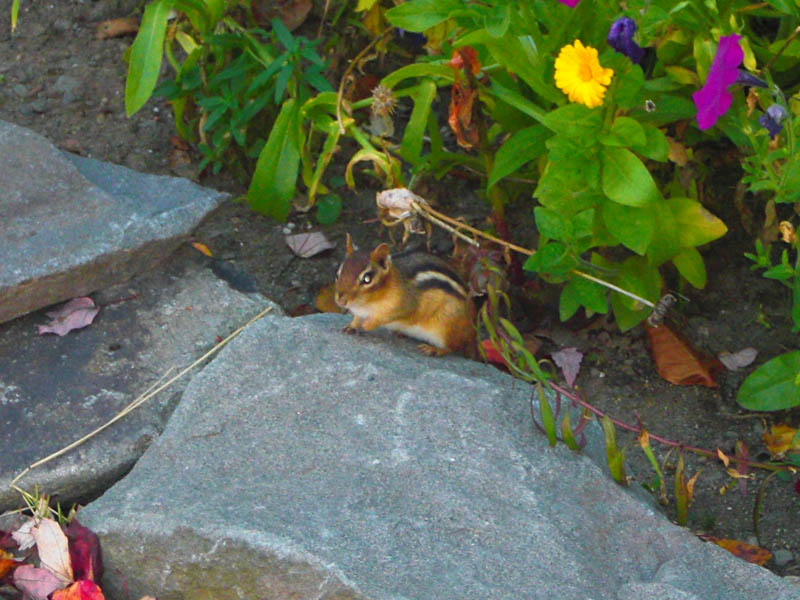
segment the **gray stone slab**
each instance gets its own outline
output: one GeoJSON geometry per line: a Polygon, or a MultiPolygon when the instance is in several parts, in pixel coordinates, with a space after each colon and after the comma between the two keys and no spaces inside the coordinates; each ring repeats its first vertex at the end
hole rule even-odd
{"type": "Polygon", "coordinates": [[[81,512],[79,520],[100,534],[107,567],[103,590],[112,599],[124,598],[122,572],[133,597],[150,594],[165,598],[333,599],[340,598],[464,600],[673,598],[683,600],[797,600],[799,591],[770,572],[740,560],[671,523],[648,504],[616,485],[588,454],[575,455],[562,445],[552,449],[532,428],[529,411],[530,387],[487,366],[453,357],[434,359],[415,354],[411,343],[383,335],[347,336],[340,333],[348,318],[338,315],[318,315],[301,319],[265,318],[240,336],[192,380],[163,434],[124,479],[81,512]]]}
{"type": "Polygon", "coordinates": [[[0,323],[48,305],[92,292],[126,280],[137,273],[149,270],[179,244],[201,219],[227,196],[180,178],[142,174],[123,167],[62,153],[44,138],[27,129],[0,120],[0,252],[0,323]]]}
{"type": "MultiPolygon", "coordinates": [[[[59,337],[52,335],[38,336],[36,326],[49,321],[41,311],[0,325],[0,465],[0,511],[21,505],[21,496],[9,487],[9,482],[27,466],[73,442],[109,420],[174,366],[183,369],[204,353],[214,344],[270,303],[261,296],[236,293],[205,268],[185,260],[96,294],[95,299],[102,307],[92,326],[59,337]]],[[[64,503],[94,497],[129,469],[166,424],[191,374],[94,438],[68,454],[31,471],[18,485],[30,490],[37,483],[39,489],[64,503]]]]}

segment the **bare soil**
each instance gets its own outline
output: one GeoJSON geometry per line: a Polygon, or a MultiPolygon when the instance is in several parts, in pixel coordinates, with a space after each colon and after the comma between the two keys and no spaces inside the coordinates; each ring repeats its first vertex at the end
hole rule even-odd
{"type": "MultiPolygon", "coordinates": [[[[17,32],[10,33],[10,0],[0,0],[0,118],[36,130],[64,150],[150,172],[199,178],[192,165],[170,164],[173,124],[169,105],[153,100],[131,119],[125,116],[123,102],[126,67],[121,57],[133,38],[95,39],[97,24],[104,19],[133,15],[141,3],[137,0],[59,0],[52,2],[22,2],[17,32]]],[[[544,352],[575,345],[585,355],[578,383],[589,403],[632,425],[642,422],[650,432],[685,444],[733,454],[736,440],[745,442],[753,458],[767,459],[761,436],[770,424],[786,422],[796,427],[800,422],[800,409],[777,414],[756,414],[744,412],[735,402],[736,390],[752,368],[719,374],[719,388],[673,386],[660,378],[654,367],[643,328],[638,327],[624,335],[602,321],[558,323],[556,295],[551,295],[538,314],[529,315],[529,326],[542,334],[544,352]]],[[[732,202],[737,176],[720,170],[703,196],[710,210],[727,222],[729,235],[703,250],[710,278],[706,290],[680,289],[690,300],[680,308],[688,321],[684,333],[698,346],[714,354],[752,346],[760,352],[756,364],[797,346],[797,337],[791,333],[789,292],[751,271],[743,252],[752,250],[752,236],[744,231],[732,202]]],[[[344,191],[345,205],[339,221],[323,230],[338,248],[310,259],[295,258],[284,243],[284,233],[314,227],[313,214],[291,214],[289,224],[278,224],[231,200],[203,224],[194,236],[211,248],[217,257],[251,274],[259,290],[289,311],[303,311],[324,284],[330,283],[343,256],[345,230],[365,247],[389,236],[375,220],[374,195],[378,183],[361,176],[358,191],[344,191]]],[[[688,476],[702,469],[696,484],[688,523],[692,531],[759,544],[776,554],[767,566],[782,575],[800,575],[800,495],[796,488],[797,475],[785,481],[773,477],[764,488],[758,540],[754,532],[754,506],[767,473],[756,470],[746,482],[746,491],[730,479],[721,464],[686,452],[688,476]]],[[[480,187],[467,179],[431,183],[427,192],[438,198],[440,208],[477,226],[485,226],[488,209],[472,190],[480,187]]],[[[650,482],[655,475],[633,437],[620,432],[621,443],[628,444],[627,470],[633,486],[650,482]]],[[[534,248],[531,199],[510,206],[509,217],[517,243],[534,248]]],[[[200,183],[242,195],[246,186],[223,175],[200,183]]],[[[451,245],[446,234],[434,235],[433,251],[446,252],[451,245]]],[[[168,260],[200,260],[198,253],[187,246],[168,260]]],[[[705,153],[704,167],[715,173],[718,158],[712,150],[705,153]]],[[[674,498],[673,471],[666,472],[669,496],[674,498]]],[[[667,449],[654,444],[659,461],[667,449]]],[[[665,511],[674,518],[674,499],[665,511]]]]}

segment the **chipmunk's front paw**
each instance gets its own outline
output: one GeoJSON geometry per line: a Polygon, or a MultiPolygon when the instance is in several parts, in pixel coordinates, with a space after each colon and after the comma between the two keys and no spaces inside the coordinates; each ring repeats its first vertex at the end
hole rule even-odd
{"type": "Polygon", "coordinates": [[[449,354],[451,350],[427,344],[419,344],[416,349],[421,353],[428,356],[443,356],[449,354]]]}
{"type": "Polygon", "coordinates": [[[355,326],[351,324],[345,327],[344,327],[342,331],[343,333],[352,335],[353,334],[360,334],[361,330],[355,326]]]}

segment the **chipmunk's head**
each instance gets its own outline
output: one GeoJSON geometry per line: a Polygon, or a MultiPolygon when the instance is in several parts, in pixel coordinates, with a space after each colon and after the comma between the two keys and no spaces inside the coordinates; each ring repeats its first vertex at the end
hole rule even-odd
{"type": "Polygon", "coordinates": [[[347,238],[346,256],[345,260],[338,269],[335,285],[335,301],[341,308],[358,310],[359,306],[367,302],[371,294],[380,288],[391,266],[391,258],[388,245],[383,242],[370,252],[366,250],[354,250],[349,232],[347,238]]]}

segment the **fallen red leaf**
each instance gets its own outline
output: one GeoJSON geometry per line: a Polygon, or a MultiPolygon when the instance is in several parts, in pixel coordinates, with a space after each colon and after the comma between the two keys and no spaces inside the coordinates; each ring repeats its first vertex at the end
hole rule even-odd
{"type": "Polygon", "coordinates": [[[51,600],[105,600],[101,590],[93,581],[85,580],[81,580],[75,582],[67,588],[57,591],[52,595],[51,600]]]}
{"type": "Polygon", "coordinates": [[[15,567],[21,564],[20,562],[13,559],[13,555],[9,553],[4,551],[0,551],[0,580],[4,577],[15,567]]]}
{"type": "Polygon", "coordinates": [[[65,585],[65,583],[49,570],[28,565],[22,565],[15,570],[13,574],[13,583],[16,588],[23,592],[24,595],[31,600],[46,600],[51,593],[65,585]]]}
{"type": "Polygon", "coordinates": [[[771,552],[763,548],[736,540],[730,539],[723,539],[712,536],[702,536],[702,539],[712,542],[727,550],[736,556],[749,562],[763,566],[772,556],[771,552]]]}
{"type": "Polygon", "coordinates": [[[712,376],[721,366],[717,360],[706,356],[691,345],[691,343],[664,323],[656,327],[645,324],[645,328],[650,343],[653,359],[660,376],[671,383],[678,385],[703,385],[709,387],[717,387],[717,383],[712,376]]]}
{"type": "Polygon", "coordinates": [[[69,543],[69,552],[75,580],[87,579],[93,581],[101,581],[103,574],[103,568],[101,550],[99,538],[93,531],[79,523],[77,519],[73,519],[64,529],[69,543]]]}
{"type": "Polygon", "coordinates": [[[485,339],[480,342],[487,361],[507,368],[507,364],[501,353],[498,351],[491,339],[485,339]]]}

